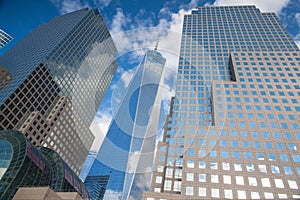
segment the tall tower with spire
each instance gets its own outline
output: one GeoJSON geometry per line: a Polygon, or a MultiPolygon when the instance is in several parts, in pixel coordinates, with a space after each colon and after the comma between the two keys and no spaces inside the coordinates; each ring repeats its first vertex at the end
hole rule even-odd
{"type": "MultiPolygon", "coordinates": [[[[87,178],[110,174],[110,179],[106,189],[115,192],[116,196],[119,194],[121,199],[128,199],[129,196],[134,196],[140,200],[144,188],[139,188],[136,180],[141,176],[147,176],[146,182],[150,182],[150,178],[154,154],[155,145],[158,129],[158,121],[160,112],[161,90],[161,86],[164,76],[164,66],[166,59],[157,51],[158,43],[157,43],[154,50],[147,50],[140,64],[137,68],[122,100],[115,111],[114,116],[102,145],[94,162],[91,168],[87,178]]],[[[95,194],[99,188],[88,188],[90,194],[95,194]]],[[[116,198],[115,196],[110,198],[116,198]]]]}

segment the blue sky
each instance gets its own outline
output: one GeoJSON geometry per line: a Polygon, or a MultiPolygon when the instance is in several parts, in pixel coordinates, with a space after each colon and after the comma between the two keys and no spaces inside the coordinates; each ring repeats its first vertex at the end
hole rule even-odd
{"type": "MultiPolygon", "coordinates": [[[[157,28],[171,32],[167,37],[163,37],[160,42],[160,49],[167,58],[169,62],[167,62],[166,85],[165,100],[169,99],[174,93],[174,78],[176,75],[177,59],[171,56],[178,54],[183,15],[189,13],[191,9],[201,6],[222,5],[237,5],[246,4],[256,5],[262,12],[275,12],[283,24],[300,47],[300,0],[212,0],[208,1],[194,0],[173,0],[169,1],[157,0],[153,1],[145,0],[132,0],[128,1],[122,0],[25,0],[0,0],[0,28],[15,38],[8,45],[0,50],[0,55],[2,54],[23,38],[27,34],[39,25],[47,22],[56,16],[70,12],[85,7],[98,8],[100,12],[103,16],[112,34],[120,53],[131,52],[125,56],[119,56],[118,59],[120,65],[109,90],[97,114],[96,122],[92,128],[96,130],[100,130],[105,134],[112,116],[110,105],[112,97],[112,92],[118,82],[122,82],[125,88],[129,82],[134,70],[133,69],[137,64],[143,53],[143,49],[153,47],[157,36],[153,36],[151,27],[157,28]],[[152,40],[146,40],[147,37],[152,40]]],[[[165,111],[167,112],[167,105],[165,105],[165,111]]]]}
{"type": "Polygon", "coordinates": [[[182,9],[188,10],[197,6],[212,4],[221,5],[235,5],[244,3],[257,5],[262,11],[275,11],[289,32],[299,44],[300,38],[299,32],[300,24],[300,0],[215,0],[206,1],[194,0],[173,0],[169,1],[157,0],[153,1],[145,0],[132,0],[128,1],[122,0],[25,0],[0,0],[0,28],[1,28],[15,38],[8,46],[0,50],[0,54],[2,54],[37,26],[41,24],[45,23],[54,17],[62,14],[88,6],[94,8],[98,8],[105,19],[111,31],[114,28],[113,23],[116,18],[122,14],[124,18],[122,28],[124,30],[128,30],[134,27],[146,26],[146,27],[159,25],[159,20],[163,18],[171,22],[171,13],[177,13],[182,9]]]}
{"type": "MultiPolygon", "coordinates": [[[[112,116],[110,106],[113,95],[113,90],[117,84],[121,82],[125,88],[128,84],[133,73],[133,69],[136,65],[144,52],[143,49],[153,47],[158,36],[152,34],[153,30],[150,27],[158,28],[169,32],[168,36],[161,38],[159,50],[163,51],[163,55],[167,57],[167,70],[165,83],[166,89],[165,95],[163,99],[167,101],[174,93],[174,78],[176,74],[177,61],[176,54],[178,57],[180,37],[183,15],[189,13],[191,9],[201,6],[222,5],[238,5],[245,4],[256,5],[262,12],[275,12],[283,24],[300,47],[300,0],[211,0],[207,1],[195,0],[173,0],[169,1],[157,0],[153,1],[145,0],[132,0],[128,1],[122,0],[25,0],[0,0],[0,27],[14,38],[8,45],[0,50],[0,55],[10,48],[32,30],[39,25],[47,22],[54,17],[85,7],[98,8],[105,20],[115,41],[121,55],[127,55],[118,57],[119,64],[119,68],[113,80],[110,88],[106,96],[103,100],[95,122],[92,127],[95,132],[100,130],[105,134],[112,116]],[[150,40],[145,39],[150,38],[150,40]]],[[[165,110],[167,113],[168,107],[166,102],[165,110]]]]}
{"type": "Polygon", "coordinates": [[[183,15],[190,13],[191,9],[201,6],[224,5],[240,5],[242,4],[255,5],[263,12],[275,12],[292,37],[300,48],[300,0],[211,0],[207,1],[195,0],[155,0],[151,1],[147,0],[25,0],[0,0],[0,29],[2,29],[14,38],[12,42],[0,50],[0,56],[36,27],[41,24],[46,23],[54,17],[85,7],[98,8],[100,12],[103,16],[109,28],[115,42],[120,53],[118,57],[119,67],[110,87],[100,107],[94,122],[91,128],[97,136],[95,144],[92,148],[98,148],[108,128],[112,116],[111,99],[119,97],[113,92],[116,87],[122,87],[126,88],[141,57],[147,48],[153,48],[156,40],[159,35],[154,34],[159,29],[161,32],[159,50],[167,59],[167,66],[163,97],[164,102],[163,107],[164,111],[168,112],[168,102],[174,93],[174,81],[176,76],[177,66],[177,60],[179,49],[181,26],[182,28],[183,15]],[[162,35],[165,30],[167,35],[162,35]]]}

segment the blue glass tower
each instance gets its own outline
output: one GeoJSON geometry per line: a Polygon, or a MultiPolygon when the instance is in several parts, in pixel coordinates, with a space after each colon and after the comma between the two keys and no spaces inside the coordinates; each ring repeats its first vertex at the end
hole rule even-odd
{"type": "Polygon", "coordinates": [[[142,172],[147,162],[152,168],[152,161],[158,125],[159,112],[158,105],[160,98],[160,84],[163,79],[163,75],[165,60],[158,51],[148,50],[138,68],[137,68],[133,77],[120,104],[116,107],[114,117],[101,147],[88,175],[90,177],[110,174],[110,179],[106,189],[119,193],[122,198],[126,199],[130,192],[131,187],[134,181],[134,176],[138,171],[142,172]],[[150,158],[143,165],[139,163],[146,155],[150,158]]]}

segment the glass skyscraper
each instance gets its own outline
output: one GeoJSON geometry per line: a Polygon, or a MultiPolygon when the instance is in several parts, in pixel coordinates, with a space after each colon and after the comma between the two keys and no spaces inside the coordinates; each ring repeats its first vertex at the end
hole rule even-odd
{"type": "MultiPolygon", "coordinates": [[[[153,160],[156,138],[158,130],[158,122],[160,111],[161,88],[160,86],[163,79],[164,65],[166,60],[157,50],[148,50],[143,57],[142,61],[136,70],[130,83],[125,93],[120,102],[116,101],[116,105],[111,106],[115,108],[114,113],[114,117],[110,125],[109,129],[101,147],[88,175],[89,178],[104,175],[111,175],[106,189],[114,192],[117,196],[112,198],[118,198],[127,199],[131,194],[132,187],[136,184],[135,179],[142,173],[147,173],[151,172],[153,160]]],[[[99,188],[94,187],[90,189],[88,184],[87,187],[91,196],[95,196],[94,193],[98,193],[99,188]]],[[[142,191],[136,188],[135,193],[141,197],[142,191]]]]}
{"type": "Polygon", "coordinates": [[[0,115],[0,130],[11,129],[18,129],[30,140],[33,145],[48,147],[56,151],[78,176],[94,139],[89,127],[95,115],[99,105],[108,87],[117,67],[115,60],[117,51],[103,18],[96,9],[83,8],[84,9],[56,17],[47,23],[39,26],[13,47],[0,57],[1,74],[0,115]]]}
{"type": "Polygon", "coordinates": [[[155,163],[155,169],[152,179],[151,191],[143,193],[143,199],[147,200],[170,199],[209,199],[213,198],[228,199],[285,199],[300,198],[299,192],[300,176],[300,155],[298,150],[300,146],[300,75],[299,71],[300,63],[300,51],[274,13],[262,13],[254,6],[239,6],[227,7],[201,7],[184,16],[180,54],[176,87],[176,95],[172,100],[171,109],[166,121],[163,141],[159,143],[155,163]]]}
{"type": "Polygon", "coordinates": [[[88,154],[83,167],[80,173],[79,178],[84,182],[94,161],[96,157],[97,153],[98,152],[94,150],[90,150],[88,154]]]}
{"type": "Polygon", "coordinates": [[[1,29],[0,30],[0,49],[7,45],[12,39],[13,41],[13,37],[12,37],[4,31],[1,29]]]}

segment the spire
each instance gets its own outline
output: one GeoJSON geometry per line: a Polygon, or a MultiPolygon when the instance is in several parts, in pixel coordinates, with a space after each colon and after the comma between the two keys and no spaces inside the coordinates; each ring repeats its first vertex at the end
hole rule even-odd
{"type": "Polygon", "coordinates": [[[159,39],[157,39],[154,50],[157,50],[159,42],[159,39]]]}

